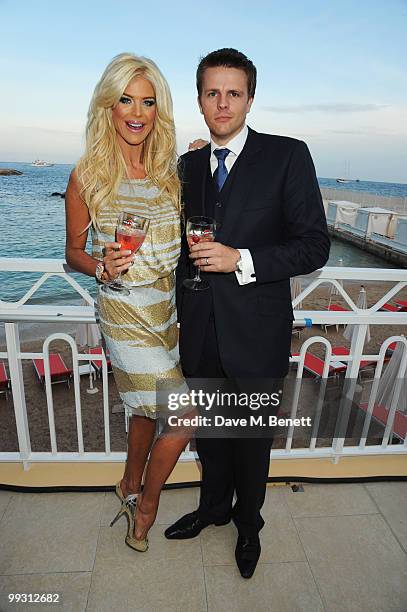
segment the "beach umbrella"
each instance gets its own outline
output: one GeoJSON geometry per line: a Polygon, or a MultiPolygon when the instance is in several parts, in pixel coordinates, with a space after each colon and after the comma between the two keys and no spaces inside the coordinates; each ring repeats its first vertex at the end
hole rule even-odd
{"type": "MultiPolygon", "coordinates": [[[[94,323],[79,323],[76,329],[75,340],[77,345],[81,348],[92,348],[100,345],[101,341],[101,333],[98,324],[94,323]]],[[[90,361],[85,363],[89,365],[89,387],[86,393],[93,394],[98,392],[98,388],[93,386],[93,377],[94,373],[90,361]]],[[[89,305],[84,299],[82,305],[89,305]]]]}
{"type": "Polygon", "coordinates": [[[377,405],[383,406],[389,411],[395,393],[397,388],[396,382],[400,379],[401,385],[399,398],[398,398],[396,410],[407,414],[407,384],[406,369],[402,363],[403,355],[407,348],[402,342],[397,342],[395,349],[380,380],[377,392],[376,401],[377,405]]]}
{"type": "Polygon", "coordinates": [[[91,348],[99,345],[101,341],[101,336],[100,332],[99,327],[96,323],[86,324],[82,323],[77,326],[75,337],[75,341],[79,347],[87,347],[91,348]]]}
{"type": "MultiPolygon", "coordinates": [[[[302,291],[302,286],[300,278],[296,277],[290,279],[291,295],[292,302],[296,297],[298,297],[302,291]]],[[[301,309],[302,307],[302,301],[300,301],[295,307],[295,309],[301,309]]]]}
{"type": "MultiPolygon", "coordinates": [[[[367,309],[367,300],[366,291],[363,285],[361,286],[356,305],[361,309],[367,309]]],[[[344,330],[343,335],[347,340],[351,341],[355,330],[357,326],[352,324],[348,324],[344,330]]],[[[371,338],[370,332],[370,328],[371,327],[367,326],[366,338],[366,342],[369,342],[371,338]]]]}

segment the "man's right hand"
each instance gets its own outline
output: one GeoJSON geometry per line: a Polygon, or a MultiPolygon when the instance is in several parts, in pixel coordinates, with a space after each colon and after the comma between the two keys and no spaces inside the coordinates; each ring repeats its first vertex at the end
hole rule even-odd
{"type": "Polygon", "coordinates": [[[115,279],[122,273],[128,270],[134,261],[135,258],[135,254],[131,254],[131,250],[120,250],[120,243],[116,242],[111,243],[106,243],[103,252],[104,253],[103,262],[105,268],[104,273],[104,280],[110,281],[115,279]]]}

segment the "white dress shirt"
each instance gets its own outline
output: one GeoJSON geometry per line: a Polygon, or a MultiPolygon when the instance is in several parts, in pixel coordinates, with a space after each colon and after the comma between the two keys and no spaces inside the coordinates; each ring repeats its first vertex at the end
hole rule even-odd
{"type": "MultiPolygon", "coordinates": [[[[230,151],[225,160],[225,165],[229,174],[233,166],[233,165],[243,149],[247,139],[248,133],[248,129],[245,124],[241,131],[225,145],[217,145],[211,137],[211,150],[210,163],[212,175],[213,175],[218,166],[218,161],[213,150],[226,148],[230,150],[230,151]]],[[[236,276],[239,284],[244,285],[256,281],[254,266],[251,254],[249,249],[237,249],[240,254],[242,271],[235,271],[236,276]]]]}

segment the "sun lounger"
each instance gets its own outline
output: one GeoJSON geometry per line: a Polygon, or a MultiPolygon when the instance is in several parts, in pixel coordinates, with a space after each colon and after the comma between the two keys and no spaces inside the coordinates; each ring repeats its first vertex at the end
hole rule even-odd
{"type": "Polygon", "coordinates": [[[9,389],[10,391],[10,380],[7,373],[5,365],[2,361],[0,364],[0,393],[4,393],[7,400],[8,394],[9,389]]]}
{"type": "MultiPolygon", "coordinates": [[[[101,375],[102,371],[102,360],[100,359],[94,359],[90,362],[95,369],[98,375],[101,375]]],[[[99,355],[103,354],[102,353],[102,347],[98,347],[90,348],[89,351],[90,354],[99,355]]],[[[107,354],[106,357],[108,373],[112,373],[112,367],[111,362],[109,358],[109,354],[107,354]]]]}
{"type": "MultiPolygon", "coordinates": [[[[331,303],[325,308],[329,311],[336,312],[345,312],[349,311],[349,308],[347,308],[335,303],[331,303]]],[[[321,326],[324,330],[326,334],[327,330],[327,327],[331,325],[335,325],[338,333],[339,329],[339,324],[333,324],[335,323],[330,324],[326,323],[325,324],[321,324],[321,326]]],[[[345,325],[342,326],[345,327],[345,325]]]]}
{"type": "MultiPolygon", "coordinates": [[[[60,354],[56,353],[51,353],[49,357],[51,380],[52,384],[60,382],[67,382],[69,387],[70,378],[71,380],[73,373],[72,369],[67,368],[60,354]]],[[[33,359],[33,364],[38,378],[41,384],[45,386],[45,368],[44,361],[42,358],[33,359]]]]}
{"type": "MultiPolygon", "coordinates": [[[[407,430],[407,415],[403,413],[396,410],[392,430],[393,432],[400,440],[404,440],[406,438],[407,430]]],[[[388,418],[389,413],[388,409],[384,406],[375,403],[372,414],[373,418],[384,426],[386,426],[388,418]]],[[[368,403],[362,403],[359,407],[365,412],[367,411],[368,403]]]]}
{"type": "Polygon", "coordinates": [[[395,341],[391,343],[390,343],[386,350],[386,357],[391,357],[391,356],[396,348],[397,342],[395,341]]]}
{"type": "Polygon", "coordinates": [[[396,306],[389,303],[384,303],[379,310],[381,311],[392,312],[398,312],[399,308],[396,306]]]}
{"type": "MultiPolygon", "coordinates": [[[[304,369],[311,374],[317,379],[322,378],[324,366],[324,361],[315,355],[309,352],[305,353],[304,365],[304,369]]],[[[336,360],[332,360],[329,366],[328,371],[328,377],[335,377],[339,374],[345,371],[347,367],[343,362],[336,360]]],[[[296,353],[291,356],[299,356],[299,353],[296,353]]]]}
{"type": "Polygon", "coordinates": [[[88,362],[86,364],[86,362],[84,363],[78,367],[79,375],[81,376],[88,375],[92,373],[93,373],[93,369],[92,365],[88,362]]]}
{"type": "Polygon", "coordinates": [[[293,325],[292,330],[292,335],[295,335],[295,333],[298,337],[299,340],[301,336],[301,332],[305,329],[305,326],[298,326],[294,327],[293,325]]]}
{"type": "Polygon", "coordinates": [[[328,306],[327,310],[332,311],[337,311],[341,312],[345,311],[349,311],[349,309],[340,305],[333,303],[328,306]]]}
{"type": "MultiPolygon", "coordinates": [[[[377,360],[361,360],[359,367],[359,374],[363,370],[375,369],[377,364],[377,360]]],[[[350,350],[346,347],[342,346],[332,347],[332,354],[339,357],[343,356],[347,356],[350,354],[350,350]]],[[[387,349],[384,359],[384,363],[388,362],[396,346],[396,342],[394,342],[389,345],[388,351],[387,349]]]]}
{"type": "MultiPolygon", "coordinates": [[[[335,346],[337,347],[332,347],[332,354],[336,356],[349,356],[350,354],[350,349],[344,346],[335,346]]],[[[372,360],[362,360],[360,363],[360,369],[366,368],[370,368],[375,367],[377,362],[372,360]]]]}
{"type": "Polygon", "coordinates": [[[401,305],[394,305],[390,303],[386,303],[382,305],[382,306],[379,310],[379,311],[392,312],[401,312],[407,310],[407,308],[401,305]]]}

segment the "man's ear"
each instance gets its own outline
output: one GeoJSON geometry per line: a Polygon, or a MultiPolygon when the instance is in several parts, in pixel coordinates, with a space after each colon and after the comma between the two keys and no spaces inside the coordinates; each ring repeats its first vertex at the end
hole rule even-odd
{"type": "Polygon", "coordinates": [[[203,114],[202,106],[200,101],[200,97],[198,94],[197,99],[198,104],[200,111],[200,113],[203,114]]]}
{"type": "Polygon", "coordinates": [[[247,113],[249,113],[251,109],[252,104],[254,99],[253,97],[249,97],[248,99],[247,106],[247,113]]]}

